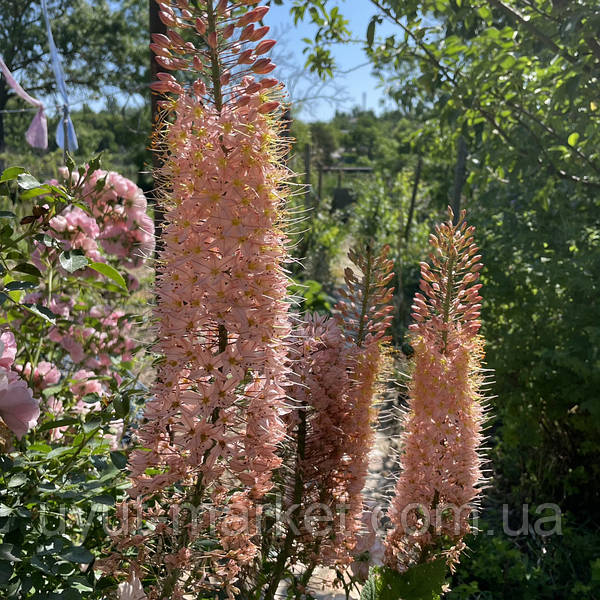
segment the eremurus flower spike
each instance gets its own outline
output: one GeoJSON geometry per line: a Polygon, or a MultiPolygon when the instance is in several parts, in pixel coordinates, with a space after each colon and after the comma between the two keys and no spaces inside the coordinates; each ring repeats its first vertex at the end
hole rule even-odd
{"type": "Polygon", "coordinates": [[[482,378],[483,341],[479,335],[480,285],[476,283],[481,265],[473,239],[474,227],[467,227],[462,212],[459,226],[453,225],[451,211],[448,221],[437,228],[429,240],[433,250],[429,263],[421,263],[421,293],[416,294],[412,309],[415,322],[410,328],[415,362],[402,440],[401,471],[389,512],[393,528],[386,538],[386,565],[400,571],[442,555],[452,564],[457,561],[464,544],[462,539],[469,530],[469,517],[473,503],[479,497],[482,481],[480,449],[484,414],[480,393],[482,378]]]}
{"type": "Polygon", "coordinates": [[[255,518],[261,509],[261,499],[272,486],[271,475],[281,462],[275,450],[285,433],[282,419],[288,370],[286,340],[290,334],[285,270],[287,240],[282,228],[288,171],[280,161],[285,149],[274,115],[280,85],[269,78],[266,89],[243,68],[233,69],[230,62],[253,43],[238,40],[243,27],[264,17],[266,7],[243,9],[255,3],[228,0],[159,1],[160,16],[169,29],[167,36],[154,37],[159,55],[174,70],[198,71],[193,85],[178,81],[175,75],[162,74],[152,89],[172,95],[163,101],[163,126],[156,134],[155,148],[162,152],[163,163],[156,175],[161,183],[165,222],[156,283],[157,350],[165,357],[159,364],[153,398],[147,402],[138,435],[140,448],[131,453],[129,463],[132,486],[130,494],[134,500],[151,504],[144,517],[151,521],[192,508],[193,517],[179,513],[180,533],[159,524],[152,532],[128,532],[115,540],[124,555],[137,548],[137,558],[128,559],[132,569],[157,583],[148,591],[150,600],[179,597],[214,586],[227,591],[235,589],[236,579],[257,555],[255,518]],[[202,36],[196,45],[185,41],[177,30],[202,36]],[[215,534],[215,546],[208,552],[197,543],[215,534]]]}
{"type": "MultiPolygon", "coordinates": [[[[337,304],[338,318],[327,319],[313,314],[294,330],[290,352],[293,385],[288,392],[300,408],[287,417],[290,436],[299,440],[293,483],[289,485],[288,506],[296,506],[291,515],[300,528],[297,534],[288,534],[287,540],[295,559],[309,565],[321,564],[333,567],[348,564],[360,530],[363,507],[363,490],[367,476],[369,456],[374,440],[373,423],[376,415],[374,404],[377,377],[382,357],[381,346],[386,341],[385,332],[389,322],[389,300],[393,291],[387,287],[391,277],[392,262],[387,259],[388,247],[378,254],[370,247],[348,253],[354,267],[346,270],[346,288],[339,293],[345,298],[337,304]],[[326,507],[332,519],[307,528],[307,517],[316,506],[326,507]],[[301,494],[293,493],[300,488],[301,494]]],[[[276,586],[276,577],[269,589],[272,595],[276,586]]],[[[267,592],[266,600],[273,597],[267,592]]]]}

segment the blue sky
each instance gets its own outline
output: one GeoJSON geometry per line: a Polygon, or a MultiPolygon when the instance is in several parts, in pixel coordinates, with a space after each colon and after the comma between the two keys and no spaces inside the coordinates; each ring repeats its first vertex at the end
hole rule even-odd
{"type": "MultiPolygon", "coordinates": [[[[272,28],[269,37],[279,41],[272,53],[272,59],[279,66],[274,74],[287,86],[296,110],[296,116],[309,121],[321,120],[326,121],[332,118],[336,110],[349,111],[356,105],[381,112],[383,100],[388,108],[395,108],[390,100],[386,100],[378,79],[371,74],[372,70],[360,43],[349,43],[332,48],[338,69],[332,80],[321,82],[315,74],[310,74],[304,67],[306,58],[302,51],[305,45],[301,38],[314,38],[317,28],[306,21],[294,26],[290,11],[292,0],[285,0],[284,6],[273,6],[263,21],[272,28]]],[[[368,22],[376,10],[369,0],[330,0],[329,6],[339,6],[340,11],[349,22],[348,28],[351,32],[353,39],[365,39],[368,22]]],[[[376,30],[376,39],[398,32],[397,26],[384,21],[376,30]]],[[[99,108],[104,102],[99,99],[91,100],[88,93],[85,100],[95,108],[99,108]]],[[[82,102],[73,93],[74,108],[78,108],[82,102]]],[[[137,96],[130,96],[128,101],[134,103],[141,101],[137,96]]]]}
{"type": "MultiPolygon", "coordinates": [[[[300,23],[295,27],[289,11],[291,2],[287,1],[285,6],[273,6],[263,22],[271,27],[271,37],[279,41],[273,52],[272,59],[280,65],[275,73],[290,89],[292,100],[316,97],[303,103],[298,116],[307,120],[329,120],[335,113],[335,109],[348,110],[355,106],[362,107],[364,101],[366,108],[381,112],[381,101],[385,99],[384,91],[378,86],[379,80],[371,74],[372,68],[368,65],[355,69],[368,61],[360,44],[346,44],[333,49],[339,71],[324,87],[315,75],[309,75],[304,68],[306,58],[302,53],[305,44],[301,39],[306,37],[313,38],[317,27],[307,23],[300,23]]],[[[352,33],[353,39],[364,39],[370,18],[375,11],[373,5],[367,0],[339,0],[335,3],[340,7],[340,11],[349,22],[348,28],[352,33]]],[[[376,38],[398,32],[393,24],[384,22],[376,28],[376,38]]],[[[386,105],[392,108],[388,99],[386,105]]]]}

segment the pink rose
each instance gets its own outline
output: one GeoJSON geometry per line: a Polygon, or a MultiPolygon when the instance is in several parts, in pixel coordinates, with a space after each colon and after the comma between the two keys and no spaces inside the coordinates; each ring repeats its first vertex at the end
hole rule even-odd
{"type": "Polygon", "coordinates": [[[18,377],[16,373],[4,369],[0,369],[0,415],[7,426],[11,429],[18,439],[21,439],[32,427],[36,425],[40,414],[39,405],[39,400],[32,398],[32,393],[25,381],[18,377]]]}
{"type": "Polygon", "coordinates": [[[76,397],[80,398],[87,395],[96,393],[97,394],[102,394],[103,390],[102,383],[96,378],[96,374],[92,371],[82,369],[74,373],[72,377],[75,382],[71,387],[71,390],[76,397]]]}
{"type": "Polygon", "coordinates": [[[0,335],[0,367],[4,367],[5,369],[9,369],[13,363],[16,356],[16,351],[17,351],[15,339],[13,333],[10,331],[6,331],[0,335]]]}
{"type": "Polygon", "coordinates": [[[42,381],[42,386],[45,388],[57,384],[60,379],[60,372],[55,365],[47,361],[40,361],[36,367],[35,378],[39,377],[42,381]]]}

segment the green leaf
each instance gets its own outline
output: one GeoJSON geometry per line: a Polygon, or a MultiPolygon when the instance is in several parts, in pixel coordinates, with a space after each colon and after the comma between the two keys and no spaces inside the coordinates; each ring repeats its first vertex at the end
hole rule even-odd
{"type": "Polygon", "coordinates": [[[579,139],[579,133],[574,132],[570,134],[567,141],[568,141],[569,146],[574,147],[575,147],[579,139]]]}
{"type": "Polygon", "coordinates": [[[16,214],[11,211],[2,210],[1,212],[0,210],[0,218],[10,218],[14,219],[16,218],[16,214]]]}
{"type": "Polygon", "coordinates": [[[56,458],[72,452],[75,449],[71,446],[65,446],[67,447],[62,446],[64,447],[59,447],[55,448],[48,453],[46,457],[48,460],[56,458]]]}
{"type": "Polygon", "coordinates": [[[19,553],[13,544],[6,543],[2,543],[0,546],[0,559],[9,561],[14,562],[19,562],[22,560],[16,555],[19,553]]]}
{"type": "Polygon", "coordinates": [[[98,417],[93,416],[83,424],[83,428],[84,432],[88,433],[102,425],[102,419],[98,417]]]}
{"type": "Polygon", "coordinates": [[[48,247],[61,248],[61,246],[58,240],[47,234],[39,234],[35,236],[34,235],[34,239],[48,247]]]}
{"type": "Polygon", "coordinates": [[[10,167],[3,171],[2,175],[0,178],[0,183],[2,182],[14,180],[21,174],[26,172],[25,168],[14,166],[16,167],[10,167]]]}
{"type": "Polygon", "coordinates": [[[44,184],[32,189],[24,191],[20,195],[20,199],[23,200],[29,199],[43,195],[48,194],[53,190],[50,186],[44,184]]]}
{"type": "Polygon", "coordinates": [[[369,47],[372,47],[374,42],[375,29],[376,23],[376,16],[372,17],[367,28],[366,39],[367,37],[367,43],[369,47]]]}
{"type": "Polygon", "coordinates": [[[38,284],[27,281],[13,281],[5,284],[5,290],[11,291],[15,291],[28,290],[36,288],[38,284]]]}
{"type": "Polygon", "coordinates": [[[375,579],[372,575],[365,583],[361,591],[360,600],[377,600],[377,592],[375,583],[375,579]]]}
{"type": "Polygon", "coordinates": [[[489,8],[484,6],[483,6],[479,8],[478,7],[477,12],[481,18],[487,21],[491,16],[491,12],[489,8]]]}
{"type": "Polygon", "coordinates": [[[107,264],[99,262],[93,262],[89,263],[88,267],[102,274],[114,282],[125,291],[128,291],[126,283],[124,279],[120,273],[113,267],[107,264]]]}
{"type": "Polygon", "coordinates": [[[0,585],[3,585],[7,583],[12,575],[14,569],[10,562],[4,561],[0,561],[0,585]]]}
{"type": "Polygon", "coordinates": [[[82,546],[73,546],[62,553],[61,557],[68,561],[80,564],[88,564],[92,562],[95,558],[93,554],[86,548],[82,546]]]}
{"type": "Polygon", "coordinates": [[[22,304],[23,307],[30,312],[42,318],[51,324],[55,324],[57,318],[55,314],[47,308],[41,305],[26,304],[22,304]]]}
{"type": "MultiPolygon", "coordinates": [[[[79,423],[78,419],[72,417],[63,418],[45,423],[36,430],[41,432],[64,426],[71,425],[79,423]]],[[[57,386],[60,390],[62,386],[57,386]]]]}
{"type": "Polygon", "coordinates": [[[38,180],[31,175],[27,173],[22,173],[18,175],[17,180],[19,188],[26,190],[30,190],[38,188],[42,185],[38,180]]]}
{"type": "Polygon", "coordinates": [[[56,394],[61,391],[63,386],[62,385],[49,386],[51,387],[45,388],[42,392],[43,397],[48,397],[56,394]]]}
{"type": "Polygon", "coordinates": [[[64,251],[59,256],[59,261],[62,267],[67,271],[71,273],[84,268],[88,265],[88,259],[79,251],[64,251]]]}
{"type": "Polygon", "coordinates": [[[20,487],[28,482],[28,476],[23,473],[17,473],[8,480],[7,486],[8,488],[20,487]]]}
{"type": "Polygon", "coordinates": [[[117,469],[122,470],[127,466],[127,456],[122,452],[114,451],[110,451],[110,457],[112,462],[117,469]]]}
{"type": "Polygon", "coordinates": [[[12,271],[15,271],[26,274],[31,275],[37,278],[41,278],[42,275],[38,268],[34,265],[29,263],[21,263],[12,268],[12,271]]]}
{"type": "Polygon", "coordinates": [[[129,414],[130,408],[130,402],[128,397],[115,396],[113,400],[113,404],[115,409],[116,417],[123,418],[129,414]]]}
{"type": "Polygon", "coordinates": [[[114,506],[115,502],[115,499],[111,496],[107,494],[103,494],[101,495],[95,496],[91,498],[91,501],[97,504],[103,505],[106,506],[114,506]]]}

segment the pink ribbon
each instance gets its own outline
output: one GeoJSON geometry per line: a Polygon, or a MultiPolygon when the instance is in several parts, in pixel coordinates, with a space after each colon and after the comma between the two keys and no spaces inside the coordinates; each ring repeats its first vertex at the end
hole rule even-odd
{"type": "Polygon", "coordinates": [[[8,84],[15,92],[21,98],[33,106],[38,108],[38,111],[34,117],[26,133],[26,141],[33,147],[47,149],[48,145],[47,122],[43,103],[29,95],[14,78],[1,57],[0,58],[0,70],[3,74],[8,84]]]}

